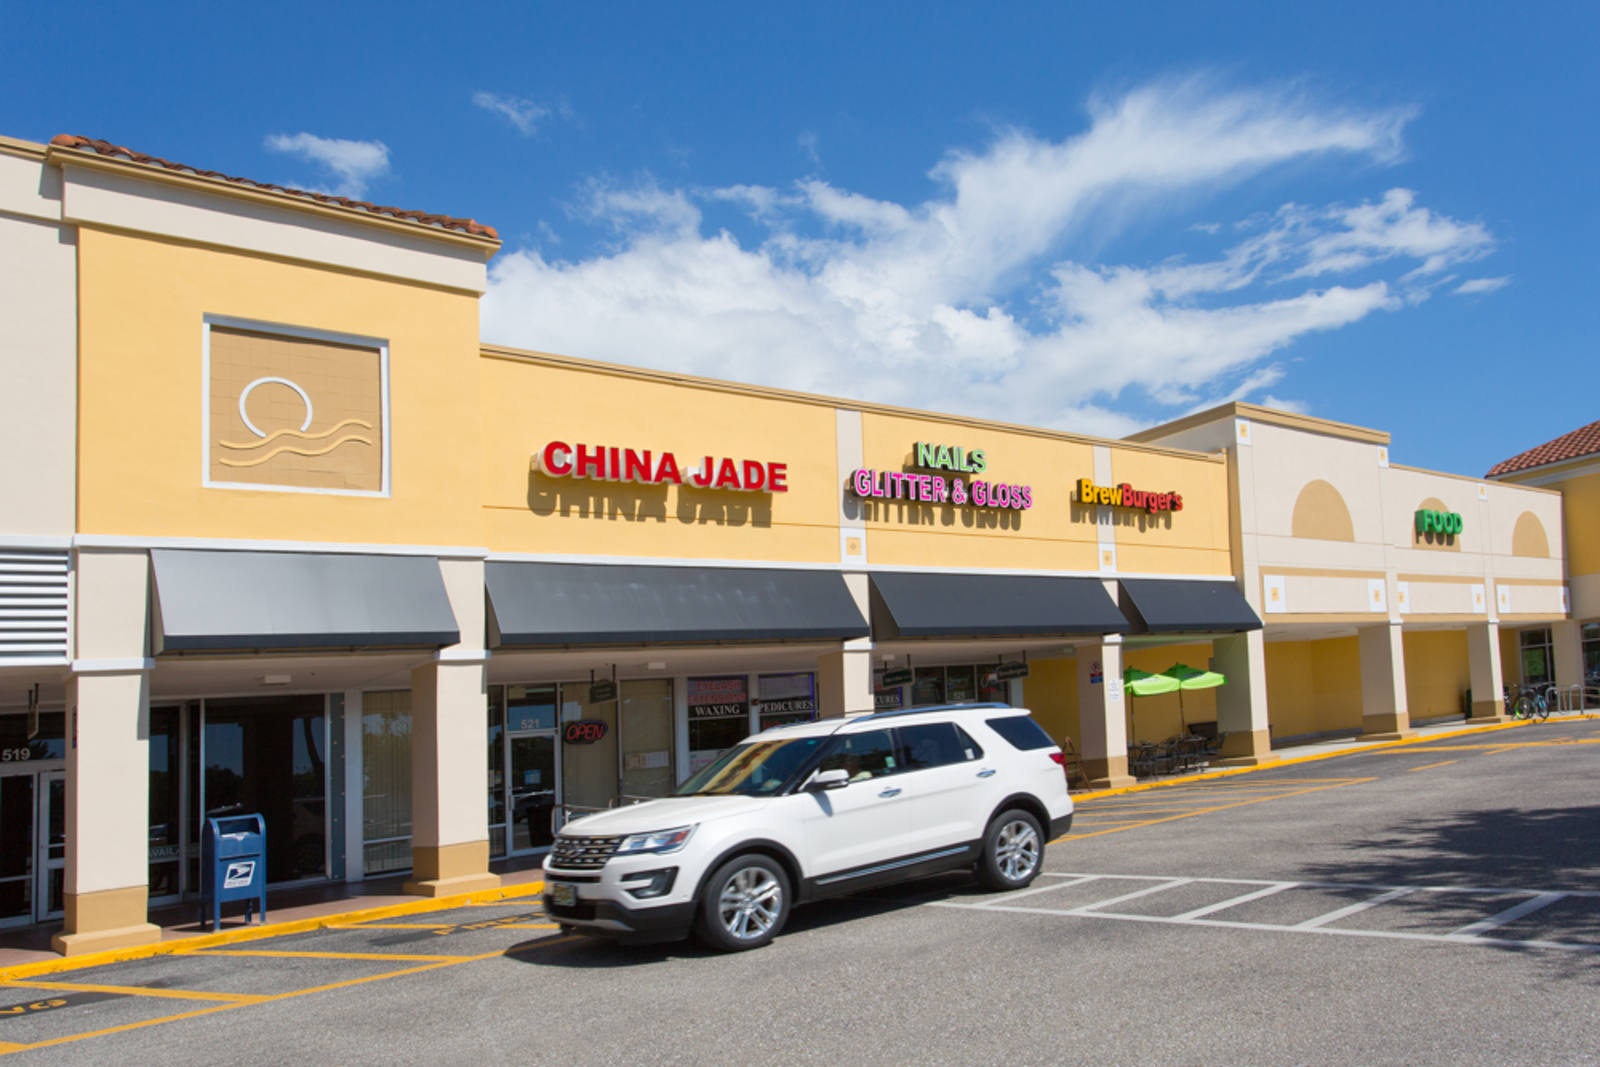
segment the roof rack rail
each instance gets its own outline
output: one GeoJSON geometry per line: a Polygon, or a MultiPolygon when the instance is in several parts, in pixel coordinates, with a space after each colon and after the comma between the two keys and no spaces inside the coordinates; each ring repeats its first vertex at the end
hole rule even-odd
{"type": "Polygon", "coordinates": [[[1027,710],[1009,704],[998,702],[968,702],[960,703],[912,707],[888,710],[854,718],[853,722],[869,721],[889,717],[956,710],[985,708],[1015,710],[1020,711],[1027,710]]]}

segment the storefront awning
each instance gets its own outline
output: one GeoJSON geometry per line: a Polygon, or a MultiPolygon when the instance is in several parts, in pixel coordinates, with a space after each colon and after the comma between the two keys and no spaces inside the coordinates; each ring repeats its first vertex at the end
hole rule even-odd
{"type": "Polygon", "coordinates": [[[1097,634],[1126,632],[1130,627],[1099,579],[1068,577],[916,573],[876,573],[872,577],[874,619],[877,626],[875,638],[1051,634],[1097,634]]]}
{"type": "Polygon", "coordinates": [[[461,639],[435,557],[277,552],[154,549],[151,553],[155,587],[157,651],[223,651],[297,648],[443,646],[461,639]]]}
{"type": "Polygon", "coordinates": [[[491,562],[485,568],[490,605],[491,643],[499,647],[735,641],[842,640],[867,636],[869,629],[839,573],[829,571],[629,565],[491,562]]]}
{"type": "Polygon", "coordinates": [[[1120,581],[1122,609],[1142,632],[1178,632],[1211,633],[1235,632],[1262,628],[1261,622],[1233,581],[1170,580],[1162,579],[1125,579],[1120,581]]]}

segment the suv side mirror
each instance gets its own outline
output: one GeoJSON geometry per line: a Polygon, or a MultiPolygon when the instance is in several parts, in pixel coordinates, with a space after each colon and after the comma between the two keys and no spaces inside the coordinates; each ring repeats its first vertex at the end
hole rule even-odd
{"type": "Polygon", "coordinates": [[[820,791],[841,788],[849,784],[849,772],[842,768],[817,771],[807,783],[806,790],[811,791],[820,791]]]}

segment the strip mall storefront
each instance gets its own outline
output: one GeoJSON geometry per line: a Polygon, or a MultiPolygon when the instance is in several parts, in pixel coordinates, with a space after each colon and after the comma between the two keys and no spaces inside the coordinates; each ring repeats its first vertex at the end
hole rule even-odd
{"type": "MultiPolygon", "coordinates": [[[[492,861],[537,854],[572,814],[666,792],[742,735],[784,722],[975,698],[1025,704],[1100,785],[1127,784],[1129,742],[1196,730],[1220,733],[1231,762],[1269,760],[1273,736],[1346,727],[1349,709],[1300,711],[1301,668],[1273,650],[1303,625],[1350,627],[1361,725],[1374,734],[1406,730],[1405,709],[1365,689],[1415,656],[1397,626],[1449,626],[1476,642],[1478,616],[1430,604],[1408,620],[1398,602],[1467,580],[1542,618],[1562,550],[1514,566],[1468,540],[1530,509],[1559,530],[1559,496],[1499,486],[1456,535],[1463,550],[1397,563],[1356,505],[1347,542],[1273,511],[1292,479],[1267,473],[1321,462],[1336,485],[1351,457],[1316,452],[1333,425],[1306,419],[1249,454],[1183,424],[1121,442],[480,345],[476,309],[495,235],[472,221],[362,208],[167,166],[110,146],[69,138],[50,147],[0,141],[0,251],[37,291],[8,293],[7,375],[28,387],[27,403],[5,397],[8,446],[56,445],[37,467],[2,472],[30,520],[0,532],[0,618],[13,623],[0,657],[0,923],[62,923],[55,945],[69,954],[155,940],[148,910],[194,897],[203,819],[242,810],[265,815],[273,885],[405,875],[410,892],[437,895],[493,887],[492,861]],[[1178,702],[1127,698],[1123,672],[1182,663],[1226,673],[1228,685],[1178,702]],[[1339,607],[1351,580],[1367,595],[1369,571],[1385,580],[1381,609],[1339,607]]],[[[1460,513],[1444,476],[1424,494],[1460,513]]]]}

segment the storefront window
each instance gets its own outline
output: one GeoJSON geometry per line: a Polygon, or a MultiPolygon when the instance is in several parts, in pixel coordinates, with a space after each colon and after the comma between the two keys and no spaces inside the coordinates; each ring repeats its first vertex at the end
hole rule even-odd
{"type": "Polygon", "coordinates": [[[928,706],[940,704],[977,701],[1003,703],[1009,703],[1009,691],[1007,683],[994,678],[995,663],[916,668],[911,685],[885,687],[883,683],[884,671],[880,669],[874,671],[875,709],[882,711],[905,706],[909,696],[909,706],[928,706]]]}
{"type": "Polygon", "coordinates": [[[749,699],[747,677],[742,675],[688,678],[688,720],[691,774],[713,761],[722,751],[736,744],[749,734],[749,699]]]}
{"type": "Polygon", "coordinates": [[[179,877],[181,861],[181,707],[152,707],[150,711],[149,744],[149,818],[148,829],[149,897],[153,899],[177,895],[180,891],[179,877]]]}
{"type": "Polygon", "coordinates": [[[815,675],[809,672],[760,675],[757,684],[759,726],[761,730],[790,723],[813,721],[817,715],[817,703],[815,691],[815,675]]]}
{"type": "Polygon", "coordinates": [[[1584,623],[1581,628],[1582,651],[1585,685],[1600,685],[1600,623],[1584,623]]]}
{"type": "Polygon", "coordinates": [[[944,667],[918,667],[915,671],[912,694],[912,705],[917,706],[939,705],[945,703],[944,667]]]}
{"type": "Polygon", "coordinates": [[[412,831],[411,793],[412,789],[412,721],[409,691],[364,694],[362,728],[363,814],[363,872],[369,876],[411,868],[412,831]]]}
{"type": "Polygon", "coordinates": [[[970,666],[946,668],[946,700],[952,703],[970,702],[976,699],[975,670],[970,666]]]}
{"type": "Polygon", "coordinates": [[[577,721],[598,722],[603,730],[600,740],[590,743],[560,742],[563,803],[569,809],[597,809],[609,807],[619,792],[619,770],[616,739],[617,701],[615,697],[599,702],[590,702],[591,682],[565,683],[560,688],[560,726],[577,721]]]}
{"type": "Polygon", "coordinates": [[[505,836],[504,749],[505,686],[491,686],[488,691],[487,710],[487,786],[488,826],[491,858],[503,857],[506,850],[505,836]]]}
{"type": "MultiPolygon", "coordinates": [[[[507,733],[506,768],[512,852],[520,852],[548,846],[553,840],[554,812],[558,799],[557,748],[558,688],[553,685],[511,686],[505,689],[507,733]]],[[[613,743],[609,737],[603,743],[613,743]]]]}
{"type": "Polygon", "coordinates": [[[266,821],[268,882],[279,882],[326,876],[326,823],[325,698],[319,694],[266,700],[252,699],[206,701],[203,732],[203,811],[208,817],[260,812],[266,821]]]}
{"type": "Polygon", "coordinates": [[[1521,675],[1523,685],[1542,686],[1552,684],[1554,679],[1551,632],[1548,628],[1532,629],[1519,632],[1521,675]]]}
{"type": "Polygon", "coordinates": [[[621,682],[620,687],[621,709],[620,745],[622,750],[622,794],[631,797],[658,797],[670,795],[676,783],[674,748],[673,686],[671,679],[645,679],[621,682]]]}

